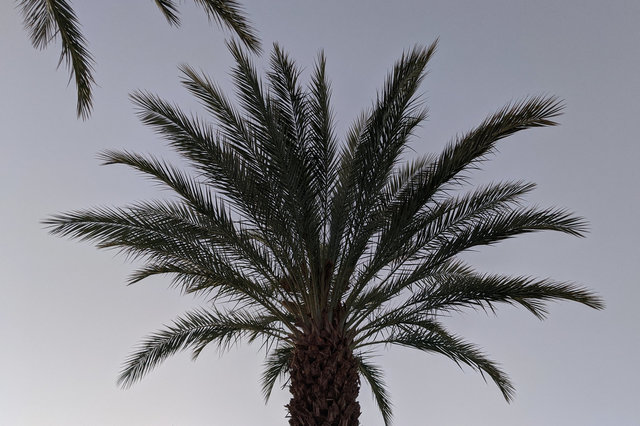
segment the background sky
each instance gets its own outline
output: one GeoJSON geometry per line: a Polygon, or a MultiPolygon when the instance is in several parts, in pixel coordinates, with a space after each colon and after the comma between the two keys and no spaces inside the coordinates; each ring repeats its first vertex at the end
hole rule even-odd
{"type": "MultiPolygon", "coordinates": [[[[590,220],[591,233],[584,239],[552,234],[529,235],[469,254],[466,259],[484,271],[534,275],[578,282],[598,292],[608,304],[604,312],[569,303],[552,304],[550,318],[542,323],[523,310],[502,306],[497,316],[473,311],[446,319],[447,327],[481,346],[509,372],[518,390],[514,403],[506,404],[496,387],[469,369],[461,370],[444,357],[394,348],[379,354],[394,404],[395,425],[565,426],[640,425],[640,374],[637,361],[640,344],[638,219],[640,215],[638,126],[640,112],[640,2],[630,1],[371,1],[242,0],[267,49],[277,40],[309,72],[320,48],[326,53],[339,135],[343,133],[364,107],[370,106],[389,69],[405,49],[441,38],[422,90],[431,113],[413,141],[414,153],[438,152],[455,134],[468,130],[509,101],[536,94],[555,94],[567,101],[561,127],[531,130],[500,142],[500,152],[474,176],[474,183],[522,178],[540,185],[529,198],[532,204],[567,207],[590,220]]],[[[73,3],[97,63],[94,113],[86,123],[75,119],[75,91],[65,70],[55,71],[59,45],[40,53],[32,48],[13,1],[0,2],[0,343],[0,425],[283,425],[288,390],[277,391],[265,406],[258,386],[263,355],[258,346],[240,346],[221,356],[215,349],[206,350],[195,364],[186,353],[169,360],[128,391],[114,384],[122,362],[141,338],[202,301],[180,295],[161,278],[127,288],[125,281],[133,266],[111,252],[98,251],[92,246],[49,236],[39,221],[57,212],[100,205],[113,206],[164,195],[147,180],[119,166],[100,167],[95,154],[114,147],[172,157],[164,142],[137,121],[127,93],[145,88],[190,109],[196,105],[179,86],[177,65],[185,63],[204,70],[230,94],[230,56],[223,44],[228,34],[211,25],[191,1],[182,3],[183,27],[171,29],[151,1],[77,1],[73,3]]],[[[383,425],[366,384],[361,391],[362,425],[383,425]]]]}

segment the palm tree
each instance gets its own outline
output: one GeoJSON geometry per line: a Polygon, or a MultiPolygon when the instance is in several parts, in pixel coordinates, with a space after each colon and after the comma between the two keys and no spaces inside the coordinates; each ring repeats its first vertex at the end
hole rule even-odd
{"type": "MultiPolygon", "coordinates": [[[[77,103],[76,112],[78,117],[86,118],[90,115],[92,107],[92,88],[95,82],[93,77],[94,61],[88,49],[86,40],[80,30],[80,26],[75,12],[67,0],[18,0],[18,5],[24,18],[24,26],[30,34],[32,45],[38,49],[43,49],[59,37],[61,42],[61,51],[59,65],[64,62],[70,73],[70,80],[75,79],[77,94],[77,103]]],[[[236,0],[193,0],[203,8],[209,19],[232,30],[248,48],[255,52],[259,52],[260,48],[259,40],[249,23],[239,4],[236,0]]],[[[156,4],[170,25],[179,26],[180,22],[179,14],[175,0],[155,0],[156,4]]]]}
{"type": "Polygon", "coordinates": [[[387,426],[391,420],[391,406],[380,368],[370,362],[375,347],[397,345],[438,353],[489,376],[508,402],[515,391],[506,374],[477,347],[445,329],[441,315],[466,308],[493,309],[498,302],[521,306],[544,319],[548,300],[572,300],[600,310],[604,304],[595,294],[574,284],[530,277],[480,273],[456,257],[472,247],[488,245],[522,234],[549,229],[581,237],[585,231],[585,221],[561,209],[524,207],[521,200],[535,185],[519,181],[496,183],[461,193],[468,173],[492,153],[497,141],[521,130],[555,125],[554,119],[561,111],[563,104],[553,97],[533,97],[505,106],[469,132],[452,140],[443,152],[399,164],[412,133],[427,115],[416,94],[436,45],[409,50],[398,60],[374,103],[351,128],[342,146],[336,141],[324,57],[321,53],[306,89],[299,83],[300,69],[276,44],[265,80],[260,78],[249,55],[234,43],[228,43],[235,62],[232,74],[241,108],[236,107],[206,75],[184,66],[182,82],[215,120],[217,126],[147,92],[132,94],[142,122],[154,128],[194,169],[186,172],[154,157],[122,151],[103,152],[104,164],[124,164],[151,177],[176,192],[176,199],[142,202],[122,208],[102,208],[59,214],[46,221],[52,233],[93,241],[101,248],[113,248],[145,262],[129,279],[132,284],[154,275],[169,275],[184,292],[205,295],[208,306],[177,318],[171,326],[148,336],[126,361],[118,382],[127,388],[175,352],[191,349],[195,359],[209,343],[226,349],[239,340],[262,342],[267,352],[262,385],[267,400],[277,379],[287,379],[292,397],[288,406],[291,425],[357,425],[361,409],[357,400],[361,379],[369,384],[387,426]]]}

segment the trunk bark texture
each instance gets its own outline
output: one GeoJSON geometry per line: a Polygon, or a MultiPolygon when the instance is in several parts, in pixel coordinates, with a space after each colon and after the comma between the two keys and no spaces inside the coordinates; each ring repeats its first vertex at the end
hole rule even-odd
{"type": "Polygon", "coordinates": [[[340,334],[332,326],[312,331],[301,336],[295,346],[290,368],[290,390],[292,397],[287,407],[290,415],[289,426],[359,426],[360,406],[357,400],[360,385],[357,364],[351,349],[351,341],[340,334]]]}

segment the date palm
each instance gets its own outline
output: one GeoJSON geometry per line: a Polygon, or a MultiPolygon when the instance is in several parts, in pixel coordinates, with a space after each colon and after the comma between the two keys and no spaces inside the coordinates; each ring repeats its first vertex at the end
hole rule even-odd
{"type": "MultiPolygon", "coordinates": [[[[90,114],[92,107],[92,88],[95,82],[93,75],[94,60],[88,49],[86,40],[80,30],[80,26],[76,14],[68,0],[20,0],[17,2],[24,19],[24,26],[30,34],[33,46],[38,49],[44,49],[52,42],[59,38],[61,42],[61,51],[59,64],[64,62],[70,73],[70,80],[75,79],[77,94],[77,106],[76,111],[78,117],[87,118],[90,114]]],[[[209,19],[227,27],[234,32],[247,47],[257,52],[260,48],[260,42],[253,29],[250,25],[239,4],[236,0],[193,0],[203,8],[209,19]]],[[[179,13],[175,0],[155,0],[156,4],[170,25],[179,26],[180,22],[179,13]]]]}
{"type": "Polygon", "coordinates": [[[505,106],[469,132],[453,139],[442,152],[400,163],[409,138],[427,115],[416,94],[436,45],[408,50],[395,65],[371,108],[355,122],[341,145],[335,137],[324,57],[320,55],[307,87],[299,83],[299,68],[275,45],[266,78],[260,78],[248,54],[230,42],[235,65],[232,71],[239,105],[234,105],[206,75],[184,66],[182,83],[201,103],[214,122],[183,112],[180,108],[145,91],[133,94],[141,120],[162,135],[191,165],[185,172],[160,159],[119,150],[102,153],[104,163],[130,166],[175,191],[176,199],[142,202],[122,208],[100,208],[57,215],[46,221],[53,233],[93,241],[101,248],[115,248],[145,262],[130,278],[132,284],[154,275],[169,275],[184,292],[206,295],[207,306],[179,317],[171,326],[148,336],[126,361],[118,382],[127,388],[175,352],[190,349],[196,359],[209,344],[226,348],[240,340],[261,342],[267,350],[262,386],[267,399],[279,378],[287,381],[292,397],[288,406],[291,425],[357,425],[361,409],[357,401],[361,379],[369,384],[386,424],[391,422],[391,405],[380,368],[370,361],[376,347],[397,345],[443,355],[491,378],[507,401],[512,399],[514,388],[505,373],[477,347],[447,330],[441,322],[442,315],[468,308],[494,309],[498,302],[521,306],[544,319],[548,300],[572,300],[599,310],[603,302],[590,291],[570,283],[538,278],[481,273],[459,260],[458,255],[473,247],[488,245],[522,234],[549,229],[580,237],[586,231],[583,220],[562,209],[525,207],[521,198],[535,187],[525,182],[498,182],[464,191],[468,173],[491,154],[499,140],[527,128],[552,126],[562,107],[556,98],[533,97],[505,106]]]}

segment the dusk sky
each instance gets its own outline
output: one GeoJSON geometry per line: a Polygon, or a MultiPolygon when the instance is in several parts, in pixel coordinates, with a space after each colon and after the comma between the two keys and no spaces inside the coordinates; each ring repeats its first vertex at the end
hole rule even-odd
{"type": "MultiPolygon", "coordinates": [[[[566,101],[559,127],[530,130],[499,142],[499,152],[473,174],[472,184],[521,179],[539,184],[527,200],[532,205],[565,207],[588,219],[590,231],[586,239],[551,233],[527,235],[470,253],[464,257],[480,271],[546,277],[583,284],[605,298],[606,310],[596,311],[575,303],[551,303],[549,319],[542,322],[523,309],[500,305],[496,314],[470,310],[444,320],[450,330],[479,345],[510,374],[518,394],[508,405],[494,384],[439,355],[397,348],[381,351],[376,361],[383,367],[394,407],[394,424],[400,426],[640,426],[640,282],[640,190],[640,2],[636,0],[365,1],[242,0],[267,52],[255,62],[262,67],[276,41],[309,73],[320,50],[325,50],[338,135],[343,135],[362,110],[370,106],[395,60],[416,44],[427,45],[439,37],[439,46],[420,91],[431,113],[412,141],[413,155],[439,151],[454,135],[467,131],[507,103],[531,95],[554,94],[566,101]]],[[[112,206],[167,196],[148,180],[121,166],[100,166],[97,154],[105,149],[123,149],[175,159],[165,142],[138,121],[127,95],[137,89],[149,90],[192,111],[202,111],[180,85],[178,66],[186,63],[209,74],[230,96],[233,92],[229,70],[232,62],[224,40],[232,35],[210,23],[194,2],[179,2],[183,26],[171,29],[151,0],[88,0],[72,2],[96,62],[95,109],[88,121],[75,118],[75,88],[63,66],[56,71],[60,45],[38,52],[31,46],[14,1],[0,2],[0,286],[0,426],[171,425],[284,425],[288,390],[279,388],[265,406],[259,382],[264,354],[258,345],[241,345],[222,355],[212,346],[194,364],[188,351],[172,358],[127,391],[115,385],[122,364],[137,342],[189,309],[206,303],[169,287],[169,279],[155,278],[127,288],[126,279],[135,266],[117,253],[49,235],[40,222],[55,213],[101,205],[112,206]]],[[[367,385],[361,386],[362,426],[381,426],[383,422],[367,385]]]]}

